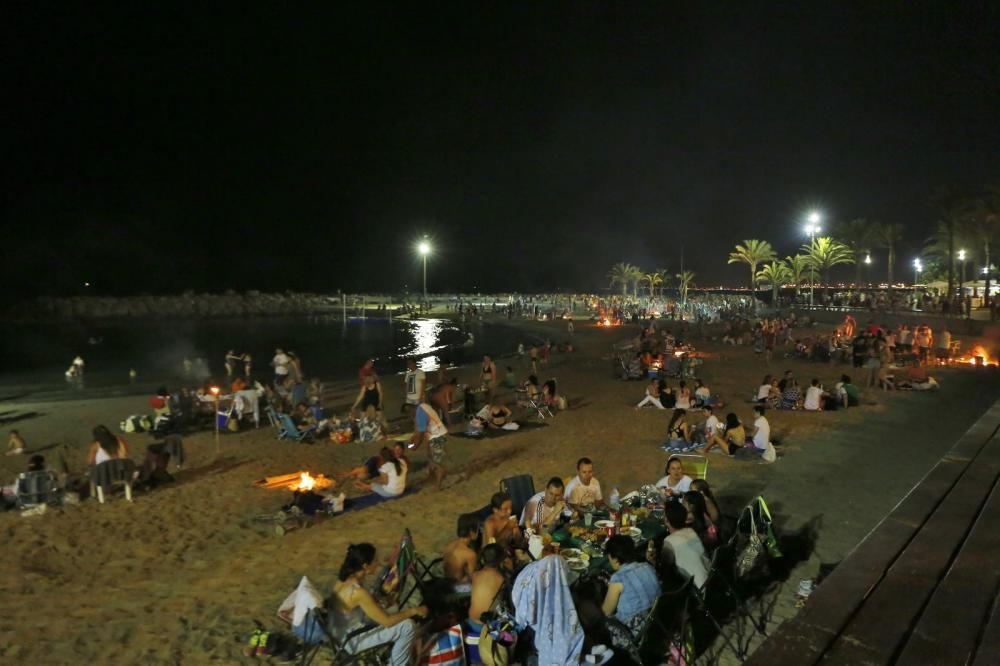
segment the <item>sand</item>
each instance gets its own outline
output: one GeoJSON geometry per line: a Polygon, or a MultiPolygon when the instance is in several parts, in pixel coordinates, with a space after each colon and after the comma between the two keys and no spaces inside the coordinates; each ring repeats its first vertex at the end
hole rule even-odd
{"type": "MultiPolygon", "coordinates": [[[[658,449],[669,412],[631,409],[642,396],[644,383],[614,380],[608,354],[613,343],[629,335],[626,329],[598,330],[578,321],[576,337],[580,352],[554,356],[541,378],[556,377],[572,405],[547,426],[485,441],[449,438],[447,465],[451,471],[443,491],[426,486],[404,498],[276,536],[271,525],[253,522],[253,516],[274,512],[290,498],[290,491],[253,488],[255,478],[305,469],[337,476],[377,450],[378,444],[293,444],[277,441],[270,427],[223,436],[219,455],[210,431],[186,438],[189,461],[173,485],[139,494],[131,505],[118,494],[105,506],[89,500],[25,519],[13,511],[0,514],[3,554],[0,560],[0,657],[4,663],[198,664],[243,662],[241,638],[258,619],[276,630],[275,610],[304,573],[326,590],[334,578],[348,543],[370,540],[384,557],[408,526],[421,553],[436,554],[453,535],[457,514],[484,506],[503,476],[531,472],[539,489],[550,475],[571,476],[577,457],[592,456],[597,477],[608,491],[617,484],[623,491],[660,478],[667,455],[658,449]]],[[[772,621],[779,622],[794,613],[793,596],[796,579],[815,576],[820,564],[839,561],[934,463],[995,398],[996,375],[971,369],[937,371],[943,389],[937,393],[867,393],[864,407],[831,413],[770,412],[773,434],[783,443],[781,460],[772,465],[739,462],[712,455],[708,477],[725,507],[734,512],[757,493],[765,494],[782,531],[816,528],[816,548],[779,591],[772,621]]],[[[5,428],[18,427],[33,450],[52,443],[69,444],[71,468],[81,471],[90,429],[99,422],[113,427],[124,415],[145,411],[145,398],[130,397],[45,403],[4,402],[5,428]]],[[[750,350],[703,342],[701,349],[722,352],[724,360],[707,362],[700,375],[745,421],[751,420],[749,398],[765,372],[792,369],[802,381],[817,376],[831,386],[844,368],[782,359],[768,367],[750,350]]],[[[342,413],[353,397],[353,382],[334,384],[329,404],[342,413]]],[[[24,457],[0,457],[0,476],[7,484],[25,464],[24,457]]],[[[398,408],[403,379],[383,377],[392,416],[398,408]]],[[[410,482],[423,484],[426,451],[416,452],[410,482]]],[[[559,323],[525,325],[561,340],[565,328],[559,323]]],[[[127,436],[135,450],[152,440],[145,434],[127,436]]],[[[462,381],[474,381],[475,368],[457,372],[462,381]]],[[[514,364],[520,378],[527,376],[524,360],[514,364]]]]}

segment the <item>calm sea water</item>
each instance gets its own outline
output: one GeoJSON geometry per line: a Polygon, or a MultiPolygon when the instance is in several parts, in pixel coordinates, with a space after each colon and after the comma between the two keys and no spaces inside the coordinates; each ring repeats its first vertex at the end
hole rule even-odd
{"type": "Polygon", "coordinates": [[[137,371],[136,389],[162,383],[170,384],[184,378],[184,358],[194,362],[194,379],[224,376],[223,360],[228,349],[253,356],[253,376],[267,379],[272,375],[269,363],[277,346],[300,356],[305,374],[328,379],[351,378],[365,358],[372,357],[381,373],[402,371],[407,356],[417,356],[423,370],[437,369],[439,363],[458,364],[469,363],[485,353],[500,355],[514,352],[519,342],[527,343],[535,338],[510,326],[478,323],[463,326],[446,319],[395,320],[391,323],[384,319],[348,320],[345,324],[339,316],[312,317],[215,319],[208,320],[103,322],[88,324],[9,326],[0,353],[0,383],[9,393],[12,388],[34,392],[71,392],[63,374],[78,353],[86,362],[85,391],[129,386],[129,369],[137,371]]]}

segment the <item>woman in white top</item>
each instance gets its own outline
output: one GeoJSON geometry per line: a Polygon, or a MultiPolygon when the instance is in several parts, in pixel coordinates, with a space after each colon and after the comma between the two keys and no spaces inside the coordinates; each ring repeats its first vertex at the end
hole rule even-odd
{"type": "Polygon", "coordinates": [[[106,426],[100,425],[93,429],[94,440],[90,446],[88,453],[88,465],[98,465],[108,460],[128,458],[128,449],[124,440],[112,434],[106,426]]]}
{"type": "Polygon", "coordinates": [[[759,387],[756,396],[756,401],[762,401],[767,399],[769,395],[771,387],[772,379],[771,375],[765,375],[760,386],[759,387]]]}
{"type": "Polygon", "coordinates": [[[689,490],[692,479],[688,476],[684,474],[683,465],[680,459],[675,456],[671,456],[668,460],[665,469],[666,476],[662,477],[655,485],[659,488],[664,488],[672,495],[681,495],[689,490]]]}
{"type": "Polygon", "coordinates": [[[405,490],[407,467],[406,461],[396,457],[390,449],[384,446],[380,452],[380,456],[384,462],[378,469],[379,475],[377,479],[373,480],[370,486],[371,491],[382,497],[391,498],[400,496],[405,490]]]}

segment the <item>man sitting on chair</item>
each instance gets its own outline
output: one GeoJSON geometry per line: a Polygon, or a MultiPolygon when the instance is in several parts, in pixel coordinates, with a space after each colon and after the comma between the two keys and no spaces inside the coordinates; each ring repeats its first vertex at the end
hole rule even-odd
{"type": "Polygon", "coordinates": [[[548,482],[544,491],[533,496],[527,503],[522,514],[521,524],[527,529],[531,529],[537,533],[543,531],[550,531],[556,524],[562,514],[567,507],[564,498],[565,489],[563,481],[558,477],[552,477],[548,482]]]}
{"type": "Polygon", "coordinates": [[[577,461],[577,476],[570,480],[565,489],[566,503],[574,510],[579,511],[585,507],[603,506],[604,503],[600,483],[593,475],[593,463],[591,459],[584,457],[577,461]]]}

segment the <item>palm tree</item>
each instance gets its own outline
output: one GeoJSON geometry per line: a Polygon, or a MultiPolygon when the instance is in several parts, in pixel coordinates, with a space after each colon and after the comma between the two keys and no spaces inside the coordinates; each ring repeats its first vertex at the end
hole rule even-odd
{"type": "Polygon", "coordinates": [[[620,284],[622,288],[622,297],[627,295],[628,286],[634,272],[639,270],[638,268],[629,263],[624,262],[620,262],[614,265],[607,275],[612,289],[616,284],[620,284]]]}
{"type": "Polygon", "coordinates": [[[629,274],[629,281],[631,282],[633,291],[633,299],[638,300],[638,292],[639,284],[642,279],[644,274],[638,266],[632,265],[631,264],[629,274]]]}
{"type": "Polygon", "coordinates": [[[789,281],[793,282],[795,286],[796,297],[800,294],[800,285],[808,278],[813,276],[814,272],[811,267],[807,256],[803,255],[787,256],[785,262],[789,272],[789,281]]]}
{"type": "Polygon", "coordinates": [[[773,261],[768,264],[764,265],[756,275],[757,280],[761,283],[770,284],[772,288],[772,307],[777,306],[778,294],[781,285],[791,280],[791,272],[786,264],[778,261],[773,261]]]}
{"type": "Polygon", "coordinates": [[[834,265],[855,263],[855,259],[850,248],[844,244],[828,236],[816,238],[802,247],[806,254],[810,266],[816,271],[821,273],[828,292],[830,270],[834,265]]]}
{"type": "Polygon", "coordinates": [[[751,287],[753,302],[756,303],[756,277],[758,265],[776,258],[775,252],[769,242],[754,239],[744,240],[742,245],[736,245],[734,251],[730,253],[727,263],[746,263],[750,267],[751,279],[751,287]]]}
{"type": "Polygon", "coordinates": [[[686,305],[688,292],[689,289],[693,284],[695,273],[689,270],[685,270],[675,276],[679,280],[678,285],[683,305],[686,305]]]}
{"type": "Polygon", "coordinates": [[[654,290],[664,282],[663,277],[661,273],[657,271],[647,273],[642,276],[641,281],[647,284],[649,291],[650,298],[652,298],[654,294],[654,290]]]}
{"type": "Polygon", "coordinates": [[[875,234],[876,228],[864,218],[857,218],[846,222],[842,222],[834,226],[833,234],[836,239],[845,245],[852,251],[855,261],[856,267],[854,285],[860,285],[863,257],[870,253],[875,240],[875,234]]]}
{"type": "Polygon", "coordinates": [[[978,198],[975,204],[975,212],[970,218],[967,226],[978,246],[982,248],[986,270],[984,289],[984,305],[988,307],[991,301],[990,295],[991,273],[991,250],[1000,240],[1000,185],[986,187],[982,196],[978,198]]]}
{"type": "Polygon", "coordinates": [[[903,235],[903,225],[899,223],[890,223],[888,224],[876,224],[876,239],[880,247],[888,248],[887,271],[887,280],[891,292],[893,281],[893,269],[895,262],[895,248],[898,243],[902,241],[903,235]]]}
{"type": "Polygon", "coordinates": [[[670,278],[669,272],[667,268],[659,268],[656,272],[660,275],[661,279],[659,296],[662,297],[663,293],[669,282],[670,278]]]}

